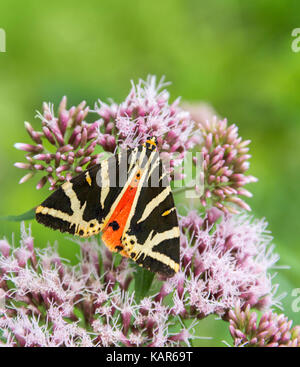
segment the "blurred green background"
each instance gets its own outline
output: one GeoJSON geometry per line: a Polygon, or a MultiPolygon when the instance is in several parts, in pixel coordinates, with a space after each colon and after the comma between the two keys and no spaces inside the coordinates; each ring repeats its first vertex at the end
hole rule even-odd
{"type": "MultiPolygon", "coordinates": [[[[243,138],[252,140],[251,149],[252,156],[250,173],[259,178],[259,182],[247,187],[255,196],[248,200],[256,217],[266,217],[273,234],[277,252],[281,255],[280,265],[291,265],[290,270],[279,270],[274,282],[280,282],[278,293],[287,292],[287,296],[283,301],[285,313],[300,325],[300,313],[293,312],[291,305],[295,299],[291,294],[292,289],[300,287],[299,204],[300,154],[300,54],[292,51],[292,30],[300,26],[300,1],[242,1],[235,0],[219,1],[179,0],[125,1],[119,0],[101,1],[97,0],[75,1],[2,0],[0,6],[0,27],[6,31],[7,53],[0,53],[0,117],[1,121],[0,168],[0,216],[23,213],[41,202],[48,194],[47,188],[36,192],[37,178],[22,185],[17,185],[23,172],[12,165],[15,161],[23,161],[24,154],[13,147],[15,142],[30,142],[22,122],[29,121],[38,129],[39,123],[34,117],[44,101],[57,103],[66,94],[70,105],[85,99],[92,108],[96,100],[110,97],[119,102],[129,92],[131,79],[145,78],[149,73],[164,76],[173,83],[169,89],[173,99],[180,95],[184,101],[205,101],[211,104],[221,116],[227,117],[230,123],[236,123],[243,138]]],[[[44,247],[48,241],[58,240],[60,254],[75,263],[78,246],[61,235],[32,223],[33,234],[39,247],[44,247]]],[[[211,317],[201,322],[201,336],[214,336],[214,341],[202,341],[200,345],[221,345],[221,340],[231,340],[224,323],[211,317]]],[[[19,224],[0,221],[0,235],[11,239],[13,231],[18,244],[19,224]]]]}

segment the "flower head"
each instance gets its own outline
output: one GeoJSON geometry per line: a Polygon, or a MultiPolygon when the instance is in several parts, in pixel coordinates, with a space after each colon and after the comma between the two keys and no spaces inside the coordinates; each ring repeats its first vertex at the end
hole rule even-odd
{"type": "Polygon", "coordinates": [[[244,305],[249,304],[253,307],[269,307],[272,301],[271,296],[273,288],[268,270],[278,261],[278,255],[273,253],[273,248],[270,243],[272,239],[266,228],[267,224],[264,220],[254,220],[245,215],[224,215],[219,223],[209,224],[208,217],[197,219],[196,213],[192,212],[187,216],[181,219],[181,226],[183,234],[182,245],[182,264],[189,269],[190,277],[185,280],[190,304],[202,317],[212,313],[218,314],[224,317],[229,310],[233,307],[238,300],[244,305]]]}
{"type": "MultiPolygon", "coordinates": [[[[122,261],[117,263],[114,256],[108,271],[107,264],[97,260],[101,256],[100,245],[93,240],[79,242],[81,249],[81,261],[75,266],[66,263],[59,255],[54,247],[47,247],[42,250],[35,249],[31,231],[23,225],[20,247],[15,248],[3,239],[4,249],[0,254],[0,326],[2,333],[0,337],[0,344],[12,346],[158,346],[189,345],[189,340],[195,336],[179,329],[177,338],[169,331],[177,315],[188,317],[187,311],[182,310],[188,306],[182,302],[186,301],[181,292],[181,302],[174,296],[175,303],[174,307],[164,304],[153,295],[146,297],[137,303],[134,292],[128,290],[132,285],[132,268],[122,261]],[[27,254],[22,260],[20,254],[27,254]]],[[[183,286],[183,280],[178,278],[178,282],[183,286]]]]}
{"type": "Polygon", "coordinates": [[[244,202],[239,196],[252,197],[251,193],[242,187],[246,184],[257,181],[255,177],[246,175],[249,165],[248,161],[251,156],[248,153],[250,140],[243,141],[238,134],[238,129],[236,125],[232,125],[228,126],[226,119],[221,120],[214,117],[209,120],[198,122],[197,126],[201,131],[204,141],[200,147],[203,158],[204,186],[204,193],[201,198],[202,205],[207,206],[207,203],[220,209],[226,213],[238,213],[237,207],[250,211],[249,205],[244,202]]]}
{"type": "Polygon", "coordinates": [[[278,315],[270,310],[264,313],[258,322],[256,313],[250,311],[250,306],[249,304],[243,312],[238,302],[234,309],[229,312],[229,330],[234,342],[234,346],[247,346],[270,347],[277,347],[281,346],[292,347],[300,347],[300,326],[296,326],[292,328],[292,321],[290,320],[283,314],[278,315]]]}
{"type": "Polygon", "coordinates": [[[20,150],[25,151],[27,163],[15,163],[15,166],[30,171],[19,182],[23,183],[32,177],[37,173],[41,173],[43,176],[37,184],[37,189],[42,188],[48,181],[50,184],[50,188],[55,189],[60,184],[66,180],[70,180],[73,176],[83,171],[85,167],[90,166],[98,162],[100,158],[100,154],[95,154],[95,149],[97,144],[99,120],[91,124],[84,122],[89,110],[85,101],[81,102],[77,107],[73,106],[67,110],[67,100],[64,96],[58,109],[58,117],[54,113],[54,109],[52,104],[48,103],[43,103],[43,112],[37,114],[41,121],[41,130],[36,132],[29,122],[25,122],[25,127],[34,144],[15,143],[15,147],[20,150]]]}
{"type": "Polygon", "coordinates": [[[51,189],[55,189],[62,183],[80,173],[85,169],[99,162],[104,152],[114,153],[118,147],[125,148],[132,148],[144,142],[150,136],[157,137],[158,145],[161,156],[169,172],[173,173],[173,167],[181,163],[187,150],[193,148],[199,141],[199,134],[194,131],[194,123],[191,119],[189,112],[182,109],[179,105],[179,98],[170,104],[169,99],[169,93],[165,88],[168,84],[161,79],[157,84],[155,76],[149,76],[146,81],[140,80],[137,85],[132,83],[132,89],[123,102],[118,105],[116,103],[106,104],[101,101],[95,105],[95,111],[90,110],[85,101],[81,102],[77,107],[73,106],[68,110],[66,96],[62,99],[58,111],[58,116],[55,115],[53,105],[49,103],[43,103],[43,112],[37,114],[41,121],[41,130],[36,132],[29,122],[25,122],[25,127],[34,144],[16,143],[14,147],[25,152],[26,163],[19,162],[15,163],[16,167],[29,171],[19,182],[24,183],[38,173],[42,173],[42,177],[37,185],[37,189],[42,188],[49,181],[51,189]],[[99,118],[91,124],[86,122],[87,116],[92,112],[97,112],[99,118]]]}
{"type": "Polygon", "coordinates": [[[170,104],[169,99],[170,97],[169,92],[164,88],[170,83],[165,83],[163,77],[158,83],[155,76],[148,76],[146,82],[140,79],[137,85],[133,83],[130,91],[124,102],[118,105],[114,103],[108,105],[99,100],[99,104],[95,105],[95,110],[104,121],[100,128],[100,141],[104,143],[110,137],[113,131],[115,138],[115,146],[119,145],[124,148],[133,148],[142,143],[146,140],[148,136],[153,136],[157,138],[159,150],[163,159],[170,164],[171,170],[174,165],[179,164],[182,160],[186,151],[194,147],[199,140],[199,136],[194,133],[194,123],[191,119],[189,112],[182,109],[179,105],[179,98],[170,104]]]}

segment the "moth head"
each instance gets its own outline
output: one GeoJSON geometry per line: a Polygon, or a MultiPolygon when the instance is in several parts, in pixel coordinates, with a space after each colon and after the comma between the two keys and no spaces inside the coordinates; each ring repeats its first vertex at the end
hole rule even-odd
{"type": "Polygon", "coordinates": [[[155,137],[148,137],[143,145],[144,146],[148,149],[153,150],[156,148],[157,144],[157,138],[155,137]]]}

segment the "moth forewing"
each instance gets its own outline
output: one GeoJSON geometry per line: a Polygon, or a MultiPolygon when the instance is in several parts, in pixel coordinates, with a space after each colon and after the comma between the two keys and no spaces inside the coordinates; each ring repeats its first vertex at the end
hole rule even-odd
{"type": "Polygon", "coordinates": [[[162,164],[156,150],[149,154],[148,159],[143,171],[132,206],[130,213],[127,220],[122,238],[125,249],[131,258],[140,265],[147,268],[152,271],[159,272],[165,275],[172,276],[179,268],[179,238],[180,236],[177,216],[170,187],[161,176],[159,180],[152,175],[157,175],[157,171],[163,174],[162,164]],[[166,239],[169,243],[164,247],[160,245],[166,243],[166,239]],[[154,186],[150,185],[154,182],[154,186]]]}

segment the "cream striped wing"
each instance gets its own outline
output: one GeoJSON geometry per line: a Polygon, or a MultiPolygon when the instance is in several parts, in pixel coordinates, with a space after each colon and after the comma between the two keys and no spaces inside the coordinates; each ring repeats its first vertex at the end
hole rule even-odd
{"type": "Polygon", "coordinates": [[[172,276],[179,270],[180,248],[180,235],[177,214],[170,186],[157,151],[146,150],[146,158],[141,168],[143,173],[133,205],[123,234],[122,241],[130,257],[140,265],[154,272],[158,272],[168,276],[172,276]]]}

